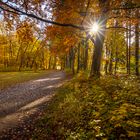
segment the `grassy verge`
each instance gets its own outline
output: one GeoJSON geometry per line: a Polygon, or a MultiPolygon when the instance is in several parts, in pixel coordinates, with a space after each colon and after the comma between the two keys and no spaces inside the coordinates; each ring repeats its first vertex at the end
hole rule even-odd
{"type": "Polygon", "coordinates": [[[55,140],[53,139],[62,140],[94,140],[99,139],[109,140],[107,139],[114,140],[122,139],[124,140],[131,139],[135,139],[133,140],[139,139],[139,130],[140,124],[139,120],[140,114],[140,110],[139,106],[140,100],[140,87],[139,83],[136,79],[130,78],[129,79],[121,78],[118,79],[110,77],[104,77],[100,79],[92,79],[88,80],[82,75],[65,84],[63,87],[61,87],[53,100],[50,104],[47,109],[46,114],[38,123],[32,138],[37,139],[44,139],[55,140]]]}
{"type": "Polygon", "coordinates": [[[48,74],[50,71],[40,71],[36,72],[30,71],[26,71],[24,72],[0,72],[0,89],[1,89],[14,85],[18,83],[24,82],[29,80],[37,78],[44,75],[48,74]]]}

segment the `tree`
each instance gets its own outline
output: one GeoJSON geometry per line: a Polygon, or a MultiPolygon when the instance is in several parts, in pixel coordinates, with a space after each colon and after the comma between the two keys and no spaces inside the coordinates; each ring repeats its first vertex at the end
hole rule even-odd
{"type": "MultiPolygon", "coordinates": [[[[139,21],[137,21],[135,27],[135,71],[137,76],[139,76],[139,21]]],[[[139,14],[139,10],[137,10],[136,13],[137,17],[139,14]]]]}
{"type": "MultiPolygon", "coordinates": [[[[71,35],[72,32],[81,36],[81,30],[82,32],[82,37],[85,37],[85,33],[89,34],[88,35],[87,39],[89,39],[93,42],[94,46],[94,50],[92,60],[91,72],[91,76],[94,75],[100,76],[100,72],[102,56],[106,30],[108,29],[115,28],[120,28],[125,29],[125,20],[129,18],[131,19],[135,18],[132,13],[129,17],[126,13],[132,9],[136,9],[139,8],[138,2],[136,0],[130,1],[132,0],[125,0],[121,1],[121,0],[116,1],[106,0],[96,0],[98,1],[90,0],[85,0],[83,3],[83,0],[74,0],[76,1],[70,0],[61,1],[57,0],[51,1],[47,0],[47,1],[43,0],[37,1],[26,1],[22,2],[21,0],[17,1],[10,1],[8,0],[7,2],[3,1],[0,2],[1,4],[0,8],[2,11],[3,16],[4,14],[4,18],[7,22],[9,21],[7,17],[11,20],[12,19],[16,21],[17,23],[20,18],[20,14],[29,17],[26,19],[32,18],[35,23],[40,24],[40,21],[42,21],[49,24],[47,24],[47,28],[52,26],[51,24],[60,26],[64,28],[57,28],[57,30],[54,30],[56,28],[53,26],[52,29],[55,35],[56,33],[57,35],[57,31],[59,31],[58,36],[53,40],[57,40],[57,45],[53,45],[53,46],[57,46],[65,48],[69,48],[68,51],[71,47],[75,47],[79,41],[77,42],[73,45],[71,45],[71,38],[77,37],[77,35],[72,35],[72,37],[71,37],[67,35],[68,31],[71,35]],[[98,22],[102,24],[101,31],[94,39],[89,33],[89,31],[90,27],[87,27],[87,23],[91,20],[91,16],[94,16],[94,19],[100,21],[98,22]],[[110,22],[114,22],[114,19],[121,19],[122,24],[123,25],[119,27],[110,26],[110,22]],[[65,40],[69,40],[69,46],[67,42],[63,44],[62,41],[65,42],[65,40]],[[72,27],[73,28],[65,28],[63,27],[72,27]],[[78,29],[79,30],[74,30],[74,29],[78,29]],[[59,46],[58,44],[59,41],[59,46]]],[[[130,27],[129,32],[131,29],[130,27]]]]}

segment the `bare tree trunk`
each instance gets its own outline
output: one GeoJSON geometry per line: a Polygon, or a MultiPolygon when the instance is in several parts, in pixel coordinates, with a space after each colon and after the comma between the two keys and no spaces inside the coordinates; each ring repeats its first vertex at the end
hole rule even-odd
{"type": "MultiPolygon", "coordinates": [[[[139,21],[137,21],[137,24],[135,26],[135,72],[138,77],[140,75],[139,70],[139,21]]],[[[138,15],[139,11],[138,9],[136,14],[137,14],[138,17],[139,13],[138,15]]]]}
{"type": "Polygon", "coordinates": [[[118,60],[118,47],[116,43],[115,57],[115,76],[117,74],[117,70],[118,60]]]}
{"type": "Polygon", "coordinates": [[[56,69],[56,56],[54,56],[53,68],[54,69],[56,69]]]}
{"type": "Polygon", "coordinates": [[[51,69],[51,63],[52,57],[50,55],[49,60],[49,64],[48,69],[51,69]]]}
{"type": "Polygon", "coordinates": [[[71,70],[72,67],[72,59],[71,48],[69,51],[69,64],[71,70]]]}
{"type": "Polygon", "coordinates": [[[79,42],[78,49],[77,54],[78,52],[77,57],[78,57],[77,60],[77,74],[79,72],[80,68],[80,44],[79,42]]]}
{"type": "MultiPolygon", "coordinates": [[[[115,42],[114,40],[115,44],[115,73],[114,71],[115,75],[117,74],[117,70],[118,60],[118,45],[116,40],[117,38],[116,34],[117,36],[116,30],[115,32],[115,42]]],[[[115,26],[117,27],[118,26],[118,22],[116,20],[115,26]]]]}
{"type": "Polygon", "coordinates": [[[66,68],[70,68],[69,55],[70,54],[66,54],[65,60],[66,62],[65,61],[66,65],[65,64],[66,68]]]}
{"type": "Polygon", "coordinates": [[[87,70],[88,66],[88,51],[89,45],[87,41],[86,44],[85,52],[84,65],[84,70],[87,70]]]}
{"type": "Polygon", "coordinates": [[[84,40],[82,44],[83,47],[81,49],[81,69],[84,70],[84,66],[85,56],[85,45],[84,40]]]}
{"type": "Polygon", "coordinates": [[[71,65],[73,75],[74,73],[75,75],[75,70],[74,66],[75,62],[75,54],[73,46],[71,49],[72,62],[71,65]]]}
{"type": "Polygon", "coordinates": [[[106,56],[106,60],[104,68],[105,72],[105,74],[108,74],[108,72],[109,60],[108,61],[109,58],[108,53],[107,44],[105,50],[106,56]]]}
{"type": "Polygon", "coordinates": [[[4,52],[3,53],[3,60],[4,68],[6,68],[6,58],[5,60],[6,56],[6,50],[4,46],[3,48],[4,52]]]}
{"type": "Polygon", "coordinates": [[[129,43],[128,35],[128,31],[126,31],[126,41],[127,39],[126,48],[126,63],[127,75],[129,72],[129,52],[128,54],[129,50],[128,52],[129,48],[129,44],[128,41],[129,43]]]}
{"type": "MultiPolygon", "coordinates": [[[[113,69],[112,71],[113,67],[113,52],[111,48],[110,56],[109,67],[109,74],[113,74],[112,73],[113,69]]],[[[112,47],[112,46],[111,45],[111,47],[112,47]]]]}
{"type": "Polygon", "coordinates": [[[130,74],[131,70],[130,71],[131,66],[130,68],[131,58],[131,24],[130,22],[129,29],[129,51],[128,49],[129,56],[128,54],[129,58],[128,61],[129,65],[128,66],[128,74],[130,74]]]}
{"type": "Polygon", "coordinates": [[[10,66],[14,65],[13,64],[13,55],[12,46],[12,42],[10,38],[9,43],[9,58],[10,66]]]}
{"type": "Polygon", "coordinates": [[[108,74],[108,69],[109,61],[107,59],[106,61],[104,69],[105,67],[105,74],[108,74]]]}
{"type": "Polygon", "coordinates": [[[21,47],[20,54],[20,61],[18,70],[21,71],[21,69],[23,65],[24,60],[24,56],[23,49],[21,47]]]}

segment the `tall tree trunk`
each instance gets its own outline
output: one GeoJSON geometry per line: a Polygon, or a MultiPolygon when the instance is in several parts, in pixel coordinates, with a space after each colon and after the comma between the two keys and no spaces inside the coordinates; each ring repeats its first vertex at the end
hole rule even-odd
{"type": "Polygon", "coordinates": [[[9,62],[11,67],[13,64],[13,55],[12,46],[12,42],[10,38],[9,43],[9,62]]]}
{"type": "Polygon", "coordinates": [[[71,49],[71,53],[72,61],[71,63],[72,73],[75,74],[75,70],[74,66],[75,62],[75,54],[73,46],[71,49]]]}
{"type": "Polygon", "coordinates": [[[79,72],[80,68],[80,42],[78,46],[77,57],[77,74],[79,72]]]}
{"type": "Polygon", "coordinates": [[[6,68],[6,58],[5,60],[6,56],[6,50],[4,46],[3,48],[3,52],[4,50],[3,55],[3,60],[4,68],[6,68]]]}
{"type": "Polygon", "coordinates": [[[110,61],[106,60],[105,67],[104,66],[105,72],[106,76],[108,73],[108,68],[109,62],[110,61]]]}
{"type": "Polygon", "coordinates": [[[66,54],[65,60],[66,62],[64,63],[66,63],[65,67],[68,68],[70,68],[70,63],[69,58],[69,54],[66,54]]]}
{"type": "Polygon", "coordinates": [[[53,68],[54,69],[56,69],[56,56],[54,56],[53,68]]]}
{"type": "Polygon", "coordinates": [[[96,76],[99,77],[100,75],[100,71],[101,63],[102,55],[103,45],[105,37],[106,26],[108,13],[109,7],[109,2],[111,1],[107,0],[99,0],[99,4],[101,9],[101,14],[99,23],[100,21],[102,25],[101,29],[101,33],[99,32],[98,31],[98,36],[97,34],[94,42],[94,51],[92,61],[91,71],[90,75],[92,76],[96,76]]]}
{"type": "Polygon", "coordinates": [[[128,54],[129,58],[128,61],[129,65],[128,69],[129,67],[128,71],[128,74],[130,74],[131,68],[130,70],[131,66],[130,68],[131,58],[131,22],[129,25],[129,51],[128,49],[129,56],[128,54]]]}
{"type": "Polygon", "coordinates": [[[21,69],[25,60],[24,61],[24,56],[23,49],[21,47],[20,56],[20,61],[18,70],[21,71],[21,69]]]}
{"type": "Polygon", "coordinates": [[[85,51],[84,64],[84,69],[85,71],[88,67],[88,53],[89,45],[87,41],[85,46],[85,48],[86,46],[85,51]]]}
{"type": "Polygon", "coordinates": [[[117,70],[118,60],[118,47],[116,43],[115,57],[115,76],[117,74],[117,70]]]}
{"type": "Polygon", "coordinates": [[[129,44],[128,31],[126,31],[126,41],[127,39],[126,46],[126,65],[127,75],[129,72],[129,44]]]}
{"type": "Polygon", "coordinates": [[[107,44],[105,50],[106,56],[106,60],[104,68],[105,72],[105,74],[108,74],[108,72],[109,60],[108,61],[109,58],[108,53],[107,44]]]}
{"type": "MultiPolygon", "coordinates": [[[[112,74],[113,68],[113,52],[111,48],[110,56],[109,67],[109,74],[112,74]]],[[[112,46],[111,45],[111,47],[112,47],[112,46]]]]}
{"type": "Polygon", "coordinates": [[[24,58],[25,57],[21,56],[20,61],[19,69],[18,69],[20,72],[23,65],[24,58]]]}
{"type": "MultiPolygon", "coordinates": [[[[116,31],[115,30],[115,42],[114,40],[115,44],[114,42],[115,50],[115,73],[114,71],[115,75],[117,74],[117,70],[118,60],[118,49],[117,38],[116,34],[117,35],[116,31]]],[[[118,21],[116,21],[115,26],[116,28],[118,25],[118,21]]]]}
{"type": "Polygon", "coordinates": [[[105,21],[107,20],[103,18],[104,20],[104,24],[103,24],[104,26],[104,30],[102,30],[102,34],[96,36],[96,38],[94,44],[94,49],[92,61],[91,72],[91,76],[100,76],[100,71],[101,63],[102,53],[104,40],[105,36],[104,38],[105,32],[105,26],[107,21],[105,21]]]}
{"type": "Polygon", "coordinates": [[[42,59],[41,64],[41,68],[45,69],[45,59],[44,48],[42,51],[42,59]]]}
{"type": "Polygon", "coordinates": [[[69,51],[69,64],[71,70],[72,67],[72,59],[71,48],[69,51]]]}
{"type": "Polygon", "coordinates": [[[48,69],[51,69],[51,65],[52,57],[51,55],[49,58],[49,64],[48,69]]]}
{"type": "MultiPolygon", "coordinates": [[[[139,70],[139,22],[138,20],[135,26],[135,72],[138,77],[140,75],[139,70]]],[[[137,14],[138,17],[139,13],[138,15],[139,11],[138,9],[136,14],[137,14]]]]}
{"type": "Polygon", "coordinates": [[[81,69],[84,70],[84,66],[85,54],[85,45],[84,40],[82,44],[83,47],[81,49],[81,60],[82,64],[81,65],[81,69]]]}

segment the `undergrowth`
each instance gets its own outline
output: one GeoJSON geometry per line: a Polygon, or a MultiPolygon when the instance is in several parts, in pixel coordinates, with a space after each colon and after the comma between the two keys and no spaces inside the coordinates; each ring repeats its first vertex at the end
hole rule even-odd
{"type": "Polygon", "coordinates": [[[83,73],[77,76],[69,82],[62,87],[61,87],[53,100],[47,109],[46,114],[38,123],[32,138],[37,139],[60,140],[92,140],[96,139],[112,140],[120,140],[118,139],[126,140],[130,139],[134,140],[138,140],[140,135],[139,134],[140,121],[139,123],[140,115],[140,110],[139,106],[140,100],[140,85],[139,81],[132,77],[130,78],[116,78],[109,76],[98,79],[87,79],[83,73]]]}

